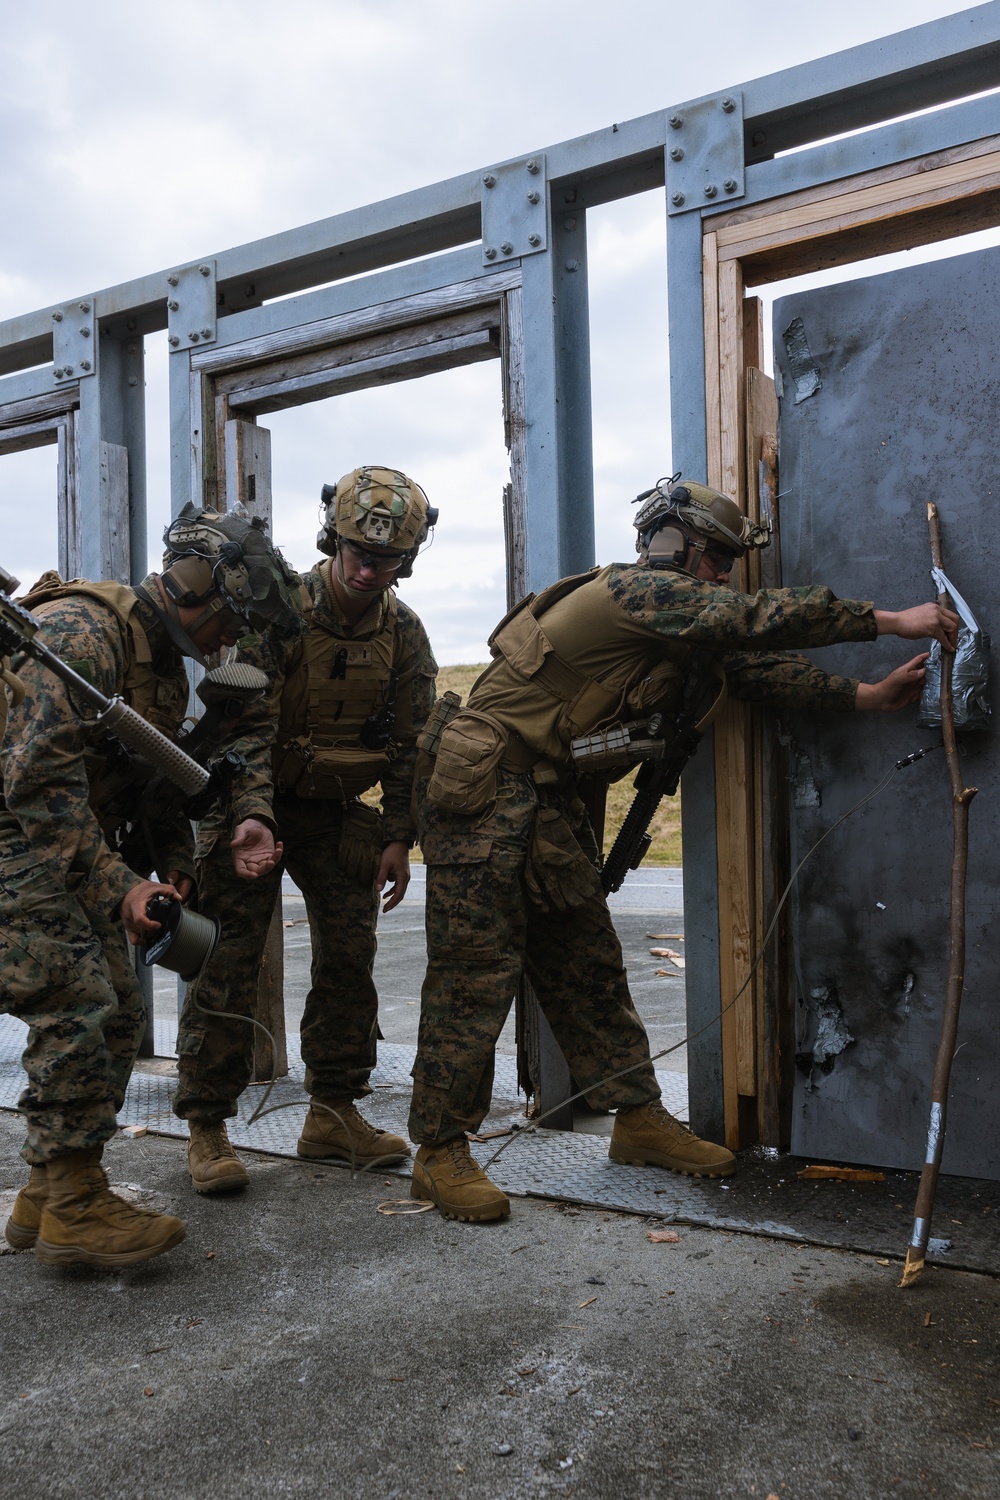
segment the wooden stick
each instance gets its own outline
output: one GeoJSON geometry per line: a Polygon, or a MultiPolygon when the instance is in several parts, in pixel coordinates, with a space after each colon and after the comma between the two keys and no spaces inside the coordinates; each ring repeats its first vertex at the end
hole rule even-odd
{"type": "MultiPolygon", "coordinates": [[[[953,851],[950,899],[950,946],[948,979],[941,1033],[932,1082],[932,1097],[925,1158],[917,1193],[913,1230],[900,1287],[913,1285],[923,1273],[945,1136],[947,1101],[952,1061],[954,1056],[964,977],[965,949],[965,907],[968,852],[968,808],[978,789],[963,785],[955,732],[952,695],[953,655],[942,650],[940,702],[943,737],[952,794],[953,828],[953,851]]],[[[943,568],[940,522],[936,505],[929,501],[927,508],[933,566],[943,568]]],[[[938,594],[938,604],[952,608],[952,601],[946,591],[938,594]]]]}

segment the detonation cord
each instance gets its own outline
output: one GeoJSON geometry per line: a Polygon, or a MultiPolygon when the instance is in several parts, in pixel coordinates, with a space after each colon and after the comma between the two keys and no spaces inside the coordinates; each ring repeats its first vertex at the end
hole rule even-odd
{"type": "MultiPolygon", "coordinates": [[[[796,866],[782,892],[753,961],[741,986],[728,1002],[703,1026],[662,1050],[600,1079],[524,1125],[515,1125],[510,1136],[483,1165],[487,1171],[511,1144],[537,1132],[546,1118],[607,1084],[658,1061],[701,1037],[719,1023],[740,999],[752,981],[762,961],[782,910],[803,867],[824,842],[847,820],[885,790],[899,771],[917,762],[944,745],[938,744],[918,750],[896,761],[877,785],[837,818],[812,845],[796,866]]],[[[345,1121],[334,1107],[312,1097],[308,1101],[311,1107],[329,1113],[341,1123],[349,1145],[352,1176],[399,1162],[398,1154],[378,1157],[359,1167],[353,1147],[351,1133],[345,1121]]],[[[238,1020],[249,1024],[268,1038],[274,1053],[277,1049],[276,1040],[267,1027],[255,1018],[207,1008],[198,1001],[196,979],[190,996],[194,1008],[203,1014],[229,1021],[238,1020]]],[[[278,1080],[271,1078],[259,1103],[247,1118],[246,1125],[251,1126],[268,1114],[291,1108],[301,1108],[305,1098],[268,1106],[268,1100],[278,1080]]]]}

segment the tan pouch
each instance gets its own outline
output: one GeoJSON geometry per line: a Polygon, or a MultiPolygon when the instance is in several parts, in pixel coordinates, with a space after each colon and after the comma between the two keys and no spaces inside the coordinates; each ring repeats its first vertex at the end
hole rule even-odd
{"type": "Polygon", "coordinates": [[[418,749],[428,755],[434,756],[439,749],[442,732],[450,721],[461,709],[461,696],[449,689],[435,703],[422,730],[418,735],[416,741],[418,749]]]}
{"type": "Polygon", "coordinates": [[[567,819],[556,808],[541,806],[536,813],[524,876],[527,895],[531,903],[542,910],[565,911],[579,906],[600,894],[600,880],[595,867],[579,844],[567,819]]]}
{"type": "Polygon", "coordinates": [[[490,716],[466,708],[456,713],[443,729],[427,791],[428,800],[436,807],[466,815],[481,813],[495,797],[498,765],[504,754],[509,738],[508,732],[490,716]]]}
{"type": "Polygon", "coordinates": [[[365,886],[373,885],[378,874],[382,851],[382,813],[377,809],[357,800],[344,807],[338,851],[338,864],[342,872],[365,886]]]}

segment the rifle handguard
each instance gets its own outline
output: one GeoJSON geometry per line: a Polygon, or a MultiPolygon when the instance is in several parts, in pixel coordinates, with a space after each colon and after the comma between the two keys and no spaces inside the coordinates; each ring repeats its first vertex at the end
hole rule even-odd
{"type": "Polygon", "coordinates": [[[210,773],[175,745],[132,709],[121,698],[112,699],[109,707],[99,715],[96,722],[150,762],[189,797],[202,792],[209,783],[210,773]]]}

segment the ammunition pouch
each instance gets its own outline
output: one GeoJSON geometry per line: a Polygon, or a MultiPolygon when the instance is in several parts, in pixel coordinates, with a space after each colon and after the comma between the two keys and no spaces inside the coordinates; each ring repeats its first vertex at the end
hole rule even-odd
{"type": "Polygon", "coordinates": [[[448,724],[461,709],[461,696],[450,690],[436,701],[416,741],[418,750],[429,756],[435,756],[439,750],[442,733],[448,724]]]}
{"type": "Polygon", "coordinates": [[[582,905],[587,901],[601,895],[600,880],[596,869],[577,839],[566,817],[555,807],[540,806],[535,817],[524,875],[527,896],[532,905],[544,911],[565,911],[582,905]]]}
{"type": "Polygon", "coordinates": [[[497,769],[507,747],[509,735],[506,729],[489,715],[465,708],[456,712],[441,731],[438,748],[427,790],[428,799],[435,807],[469,816],[479,814],[495,799],[497,780],[497,769]]]}
{"type": "Polygon", "coordinates": [[[383,846],[382,835],[383,816],[379,810],[359,801],[348,803],[344,809],[338,850],[338,866],[344,874],[366,886],[374,885],[380,865],[383,846]]]}

